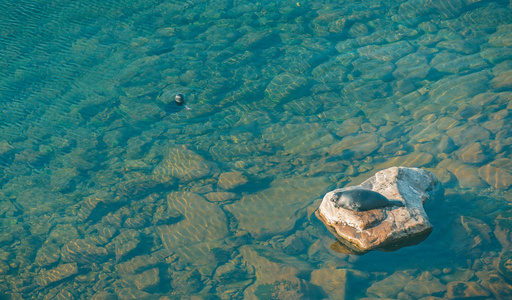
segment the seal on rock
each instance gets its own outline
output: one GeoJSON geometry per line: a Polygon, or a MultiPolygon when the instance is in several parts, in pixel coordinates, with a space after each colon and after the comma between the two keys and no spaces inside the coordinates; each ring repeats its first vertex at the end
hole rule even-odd
{"type": "Polygon", "coordinates": [[[354,211],[366,211],[374,209],[379,208],[385,207],[393,205],[393,202],[389,201],[386,197],[379,193],[371,190],[360,187],[350,187],[344,188],[338,190],[333,193],[330,200],[333,202],[336,208],[343,208],[354,211]]]}

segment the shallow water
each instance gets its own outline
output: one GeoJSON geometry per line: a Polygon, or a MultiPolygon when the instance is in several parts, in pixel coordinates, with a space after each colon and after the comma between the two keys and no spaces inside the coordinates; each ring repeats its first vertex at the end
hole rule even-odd
{"type": "Polygon", "coordinates": [[[512,183],[512,1],[445,0],[371,1],[137,1],[0,1],[0,299],[176,299],[194,296],[207,299],[359,299],[366,298],[419,299],[423,297],[505,299],[512,297],[512,215],[510,190],[512,183]],[[362,182],[381,169],[398,165],[427,168],[444,184],[445,198],[427,201],[426,209],[435,231],[422,243],[393,252],[374,251],[361,256],[338,253],[334,237],[313,214],[324,194],[332,189],[362,182]],[[190,110],[172,108],[173,95],[184,92],[190,110]]]}

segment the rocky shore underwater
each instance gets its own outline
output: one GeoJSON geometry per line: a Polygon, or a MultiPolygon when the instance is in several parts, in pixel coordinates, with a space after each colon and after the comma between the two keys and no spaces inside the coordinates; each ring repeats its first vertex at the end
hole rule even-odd
{"type": "Polygon", "coordinates": [[[455,299],[510,299],[512,295],[512,4],[511,0],[299,1],[100,1],[28,1],[0,2],[0,129],[0,299],[455,299]],[[359,184],[376,172],[392,166],[422,167],[434,173],[446,190],[443,202],[425,202],[425,209],[435,229],[423,243],[393,252],[374,251],[361,256],[348,254],[314,215],[324,193],[335,188],[359,184]],[[169,114],[164,110],[176,93],[184,93],[191,109],[169,114]]]}

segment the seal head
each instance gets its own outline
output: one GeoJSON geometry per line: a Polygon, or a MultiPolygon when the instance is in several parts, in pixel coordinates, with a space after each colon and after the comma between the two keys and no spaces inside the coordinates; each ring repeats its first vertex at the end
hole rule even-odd
{"type": "Polygon", "coordinates": [[[342,208],[354,211],[366,211],[374,209],[379,208],[385,207],[393,205],[393,202],[389,201],[386,197],[379,193],[371,190],[360,187],[351,187],[349,188],[345,188],[338,190],[331,196],[331,200],[336,208],[342,208]]]}
{"type": "Polygon", "coordinates": [[[178,106],[179,106],[183,105],[185,101],[185,97],[182,93],[178,93],[175,97],[175,101],[178,106]]]}

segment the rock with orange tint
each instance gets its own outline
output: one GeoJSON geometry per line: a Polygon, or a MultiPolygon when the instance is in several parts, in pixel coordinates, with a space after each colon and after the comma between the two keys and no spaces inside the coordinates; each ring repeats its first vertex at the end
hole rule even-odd
{"type": "Polygon", "coordinates": [[[482,179],[486,181],[490,185],[496,188],[504,190],[508,190],[512,185],[512,160],[508,158],[502,158],[494,161],[478,169],[478,173],[482,179]]]}
{"type": "Polygon", "coordinates": [[[364,193],[359,196],[354,197],[353,201],[363,204],[363,209],[355,210],[347,206],[338,205],[338,198],[345,197],[338,192],[346,189],[337,189],[326,194],[317,213],[320,218],[340,241],[355,251],[364,252],[376,249],[391,249],[390,244],[394,249],[420,242],[429,235],[433,228],[423,208],[423,204],[432,197],[441,196],[442,188],[435,175],[424,169],[400,167],[392,167],[378,172],[372,177],[363,182],[359,187],[379,193],[388,199],[389,203],[385,205],[371,205],[371,201],[380,201],[380,197],[372,197],[373,193],[364,193]]]}
{"type": "Polygon", "coordinates": [[[236,171],[233,171],[229,172],[225,172],[220,174],[218,181],[218,186],[226,190],[231,190],[236,188],[247,183],[248,179],[241,173],[236,171]]]}
{"type": "Polygon", "coordinates": [[[438,164],[438,167],[444,168],[454,174],[461,188],[482,188],[487,187],[487,184],[481,179],[479,175],[478,168],[474,166],[469,164],[465,164],[457,160],[449,159],[445,159],[438,164]]]}
{"type": "Polygon", "coordinates": [[[66,264],[62,264],[53,269],[46,271],[42,271],[39,275],[36,281],[41,286],[45,287],[53,283],[61,281],[74,275],[78,273],[78,268],[76,263],[68,263],[66,264]]]}

